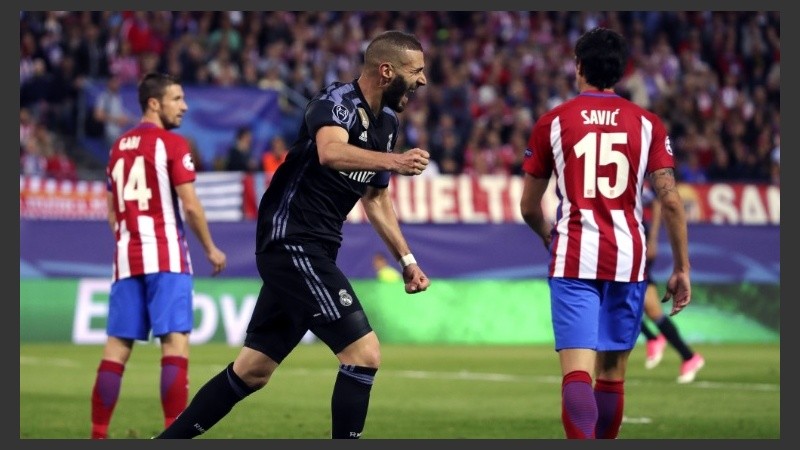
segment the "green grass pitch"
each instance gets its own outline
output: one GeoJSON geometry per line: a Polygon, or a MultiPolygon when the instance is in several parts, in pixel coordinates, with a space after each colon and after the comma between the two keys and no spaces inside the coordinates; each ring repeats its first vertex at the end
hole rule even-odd
{"type": "MultiPolygon", "coordinates": [[[[441,346],[383,345],[382,364],[373,387],[368,418],[362,439],[562,439],[564,435],[560,419],[560,381],[557,355],[550,346],[441,346]]],[[[706,365],[693,384],[677,385],[679,355],[668,347],[661,365],[649,371],[644,368],[644,348],[641,343],[631,356],[626,385],[625,416],[619,439],[780,439],[780,344],[694,344],[706,359],[706,365]]],[[[279,368],[269,385],[238,404],[232,412],[199,439],[328,439],[330,431],[330,397],[337,368],[336,358],[321,344],[300,345],[279,368]]],[[[81,346],[66,344],[20,344],[20,439],[87,439],[90,432],[90,394],[102,349],[98,346],[81,346]]],[[[159,432],[163,425],[159,396],[159,349],[155,343],[137,343],[124,375],[121,394],[109,429],[110,439],[147,439],[159,432]]],[[[216,343],[192,346],[190,364],[190,395],[235,357],[239,349],[216,343]]]]}

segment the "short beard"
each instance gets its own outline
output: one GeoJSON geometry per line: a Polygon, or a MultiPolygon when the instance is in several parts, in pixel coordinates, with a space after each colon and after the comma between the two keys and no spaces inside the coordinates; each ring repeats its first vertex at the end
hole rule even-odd
{"type": "Polygon", "coordinates": [[[397,112],[402,112],[405,108],[400,102],[408,90],[408,84],[402,76],[398,75],[388,86],[383,95],[384,104],[394,111],[397,112]]]}
{"type": "Polygon", "coordinates": [[[177,122],[171,121],[165,116],[161,115],[160,119],[165,130],[171,130],[176,128],[179,126],[177,122]]]}

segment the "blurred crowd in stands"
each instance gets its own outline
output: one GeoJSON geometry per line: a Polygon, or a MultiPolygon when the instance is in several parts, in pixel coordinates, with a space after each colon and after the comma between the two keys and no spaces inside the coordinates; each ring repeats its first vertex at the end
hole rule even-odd
{"type": "MultiPolygon", "coordinates": [[[[279,91],[285,111],[296,110],[328,82],[356,78],[366,44],[376,33],[393,28],[414,32],[425,48],[428,87],[418,90],[408,110],[402,116],[400,148],[422,147],[431,151],[433,162],[426,174],[518,174],[531,126],[541,114],[576,94],[572,46],[581,33],[597,25],[620,30],[630,41],[631,55],[626,75],[617,87],[618,93],[659,114],[668,126],[680,181],[693,182],[738,181],[779,184],[780,152],[780,12],[569,12],[537,11],[431,12],[359,11],[337,12],[239,11],[20,11],[20,172],[69,179],[102,167],[80,151],[80,137],[87,132],[103,134],[110,140],[133,124],[139,113],[116,115],[119,106],[112,92],[121,85],[135,84],[143,73],[155,70],[176,74],[186,86],[248,86],[279,91]],[[104,80],[108,91],[90,106],[82,93],[86,80],[104,80]]],[[[273,148],[233,150],[251,145],[245,129],[230,141],[235,160],[214,161],[206,170],[274,170],[273,148]]],[[[270,147],[292,145],[278,138],[270,147]]]]}

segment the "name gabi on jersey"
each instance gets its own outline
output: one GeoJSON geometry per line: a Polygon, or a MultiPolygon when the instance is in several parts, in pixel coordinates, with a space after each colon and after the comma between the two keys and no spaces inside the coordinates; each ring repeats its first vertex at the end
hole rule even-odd
{"type": "Polygon", "coordinates": [[[617,126],[617,116],[619,112],[619,108],[613,111],[603,110],[582,110],[581,115],[584,121],[583,122],[584,125],[608,125],[617,126]]]}
{"type": "Polygon", "coordinates": [[[340,174],[355,181],[363,183],[367,183],[376,175],[376,171],[355,171],[349,172],[343,171],[339,171],[340,174]]]}
{"type": "Polygon", "coordinates": [[[119,147],[120,150],[130,150],[138,148],[141,138],[140,136],[130,136],[124,138],[120,140],[119,147]]]}

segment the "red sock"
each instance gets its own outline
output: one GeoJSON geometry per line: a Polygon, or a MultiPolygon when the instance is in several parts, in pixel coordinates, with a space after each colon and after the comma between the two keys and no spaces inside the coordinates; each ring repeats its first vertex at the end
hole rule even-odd
{"type": "Polygon", "coordinates": [[[567,439],[595,439],[595,428],[598,416],[597,407],[593,393],[591,376],[586,371],[573,371],[564,376],[562,382],[562,421],[567,439]]]}
{"type": "Polygon", "coordinates": [[[164,417],[165,428],[169,426],[175,419],[187,406],[189,389],[188,382],[188,359],[178,356],[166,356],[161,359],[161,400],[164,417]]]}
{"type": "Polygon", "coordinates": [[[120,393],[121,381],[125,366],[119,363],[106,360],[102,360],[98,368],[95,382],[92,393],[91,403],[92,439],[106,439],[110,421],[120,393]]]}
{"type": "Polygon", "coordinates": [[[615,381],[603,380],[597,379],[594,389],[594,392],[598,408],[598,420],[596,428],[596,435],[598,439],[616,439],[622,424],[624,404],[624,381],[615,381]]]}

